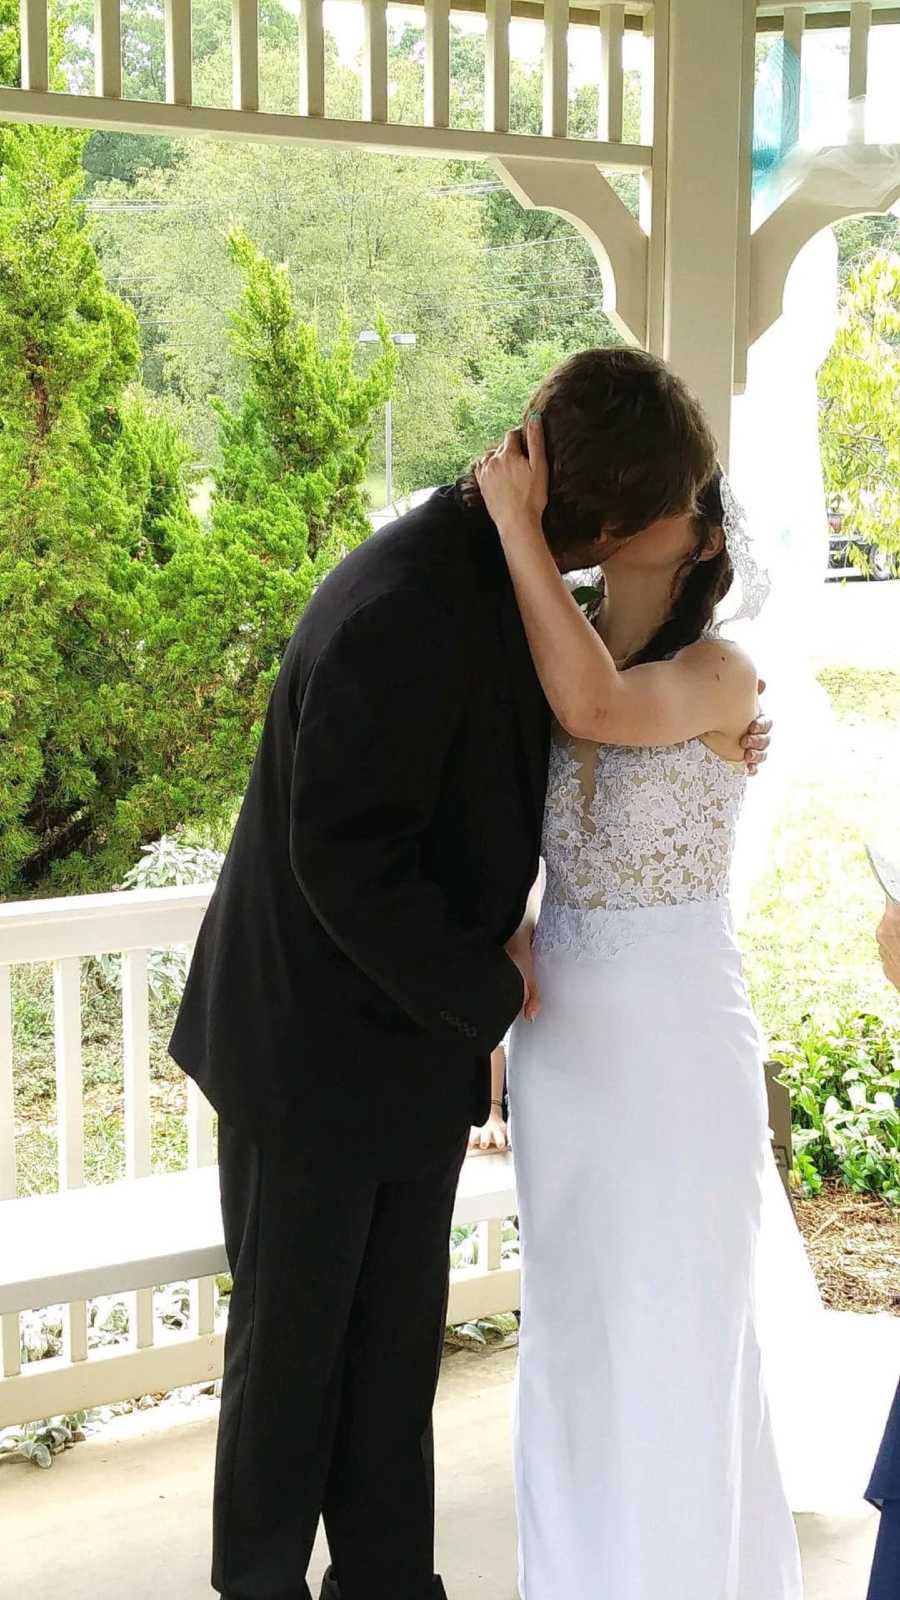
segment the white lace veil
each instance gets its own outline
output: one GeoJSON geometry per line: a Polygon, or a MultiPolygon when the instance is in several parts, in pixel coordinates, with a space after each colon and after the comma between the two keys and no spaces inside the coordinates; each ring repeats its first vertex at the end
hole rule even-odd
{"type": "MultiPolygon", "coordinates": [[[[734,568],[738,597],[737,609],[717,620],[717,631],[730,624],[757,619],[771,594],[772,582],[770,573],[753,541],[746,512],[735,494],[727,474],[722,471],[719,487],[723,510],[723,528],[726,546],[734,568]]],[[[734,603],[734,588],[723,603],[722,609],[727,611],[734,603]]]]}

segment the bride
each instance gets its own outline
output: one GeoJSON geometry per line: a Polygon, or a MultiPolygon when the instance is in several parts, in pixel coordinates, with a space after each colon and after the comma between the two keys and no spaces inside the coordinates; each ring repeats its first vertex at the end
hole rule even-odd
{"type": "Polygon", "coordinates": [[[741,514],[722,475],[709,485],[695,514],[604,545],[602,594],[588,618],[561,579],[540,529],[549,481],[541,420],[531,416],[524,439],[517,430],[478,463],[476,479],[501,538],[538,675],[556,718],[544,828],[546,890],[537,925],[523,929],[517,959],[534,962],[528,1004],[512,1038],[509,1075],[523,1254],[523,1290],[516,1437],[521,1592],[525,1600],[796,1600],[803,1593],[797,1540],[775,1454],[755,1324],[752,1283],[767,1153],[767,1116],[759,1033],[746,994],[727,904],[729,868],[745,785],[740,736],[756,713],[757,671],[746,654],[711,631],[715,609],[733,581],[733,551],[743,538],[741,514]]]}

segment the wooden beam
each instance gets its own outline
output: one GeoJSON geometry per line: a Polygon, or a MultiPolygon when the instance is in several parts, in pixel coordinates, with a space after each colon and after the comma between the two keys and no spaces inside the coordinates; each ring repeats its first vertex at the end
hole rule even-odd
{"type": "Polygon", "coordinates": [[[20,40],[22,89],[39,93],[45,93],[49,87],[49,61],[47,0],[20,0],[20,40]]]}
{"type": "Polygon", "coordinates": [[[232,44],[233,90],[232,101],[234,109],[253,112],[259,110],[258,15],[258,0],[232,0],[232,44]]]}
{"type": "Polygon", "coordinates": [[[723,465],[727,466],[733,389],[741,119],[741,93],[744,38],[744,4],[739,3],[710,7],[706,0],[670,0],[668,144],[666,199],[664,356],[700,397],[718,440],[723,465]]]}
{"type": "Polygon", "coordinates": [[[174,105],[187,107],[192,104],[192,53],[191,8],[190,0],[165,0],[165,34],[166,96],[167,102],[174,105]]]}
{"type": "Polygon", "coordinates": [[[426,0],[425,29],[425,124],[430,127],[448,127],[450,122],[449,17],[449,0],[426,0]]]}
{"type": "Polygon", "coordinates": [[[388,80],[387,75],[387,15],[386,0],[363,0],[364,23],[362,116],[364,120],[380,124],[387,123],[388,80]]]}
{"type": "Polygon", "coordinates": [[[750,341],[752,169],[752,153],[756,64],[755,59],[755,35],[752,25],[755,0],[744,0],[743,49],[741,67],[741,94],[737,253],[735,288],[735,325],[733,387],[735,393],[743,393],[746,388],[748,356],[750,341]]]}
{"type": "MultiPolygon", "coordinates": [[[[830,11],[812,11],[807,7],[805,26],[806,31],[847,30],[851,25],[851,10],[846,0],[842,0],[841,9],[830,11]]],[[[756,32],[762,34],[777,34],[783,31],[783,9],[778,12],[758,14],[756,20],[756,32]]],[[[883,9],[874,8],[871,23],[872,27],[900,25],[900,6],[891,5],[883,9]]]]}
{"type": "Polygon", "coordinates": [[[597,137],[603,140],[620,141],[623,133],[624,73],[623,55],[624,11],[622,5],[610,4],[601,8],[600,33],[600,67],[598,91],[598,122],[597,137]]]}
{"type": "Polygon", "coordinates": [[[122,95],[122,53],[120,0],[95,0],[94,26],[95,87],[98,95],[106,98],[117,99],[122,95]]]}
{"type": "Polygon", "coordinates": [[[854,3],[851,8],[850,32],[849,87],[849,97],[851,101],[864,99],[867,93],[868,83],[868,48],[873,12],[871,3],[854,3]]]}
{"type": "Polygon", "coordinates": [[[299,111],[301,116],[322,117],[325,112],[325,60],[322,0],[301,0],[299,19],[299,111]]]}
{"type": "Polygon", "coordinates": [[[797,144],[800,132],[800,112],[801,92],[798,80],[795,95],[789,92],[793,80],[791,56],[796,56],[802,74],[803,43],[807,8],[803,5],[785,6],[783,36],[785,50],[782,62],[782,103],[781,107],[782,125],[782,146],[786,149],[797,144]]]}
{"type": "Polygon", "coordinates": [[[506,133],[509,128],[509,32],[511,11],[510,0],[486,0],[485,117],[485,129],[491,132],[506,133]]]}
{"type": "Polygon", "coordinates": [[[544,76],[543,131],[546,137],[565,138],[568,130],[568,43],[569,9],[568,0],[546,0],[544,8],[544,76]]]}
{"type": "Polygon", "coordinates": [[[665,273],[666,251],[669,76],[669,0],[660,0],[654,12],[644,24],[649,59],[642,81],[641,118],[641,140],[653,153],[652,167],[640,174],[639,217],[642,228],[649,237],[647,285],[647,347],[656,354],[663,354],[665,339],[665,273]]]}
{"type": "Polygon", "coordinates": [[[36,94],[0,87],[0,121],[148,133],[181,134],[259,143],[302,143],[340,148],[366,148],[388,154],[465,159],[532,155],[543,160],[585,162],[616,172],[648,170],[654,157],[651,149],[643,145],[615,144],[577,138],[545,140],[522,134],[460,129],[432,129],[398,123],[383,124],[206,107],[180,107],[161,102],[123,100],[114,102],[79,94],[36,94]]]}

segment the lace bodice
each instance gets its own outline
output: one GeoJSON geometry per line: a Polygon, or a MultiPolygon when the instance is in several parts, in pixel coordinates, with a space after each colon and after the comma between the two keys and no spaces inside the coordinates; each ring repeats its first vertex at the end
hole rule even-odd
{"type": "Polygon", "coordinates": [[[552,742],[543,841],[547,873],[545,906],[583,912],[599,910],[610,911],[726,901],[738,817],[745,789],[744,766],[722,760],[699,739],[664,748],[601,746],[585,741],[573,741],[556,728],[552,742]]]}

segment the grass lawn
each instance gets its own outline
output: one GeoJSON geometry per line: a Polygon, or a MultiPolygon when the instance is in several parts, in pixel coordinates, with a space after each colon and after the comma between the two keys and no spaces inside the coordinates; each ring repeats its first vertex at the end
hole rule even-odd
{"type": "MultiPolygon", "coordinates": [[[[873,933],[880,909],[880,895],[864,857],[863,840],[871,833],[888,837],[897,825],[900,767],[900,673],[832,669],[820,675],[835,710],[834,735],[806,779],[794,785],[771,842],[769,871],[757,888],[744,936],[747,975],[760,1018],[772,1042],[788,1037],[806,1012],[825,1022],[846,1010],[872,1010],[900,1030],[900,999],[886,984],[877,961],[873,933]]],[[[51,982],[48,968],[19,968],[14,975],[18,1191],[24,1195],[56,1187],[55,1101],[51,982]]],[[[107,1180],[124,1174],[122,1051],[118,993],[114,985],[104,985],[92,964],[86,964],[83,975],[86,1181],[107,1180]]],[[[175,1007],[153,1000],[151,1007],[154,1169],[167,1170],[187,1165],[184,1079],[165,1053],[175,1007]]]]}

